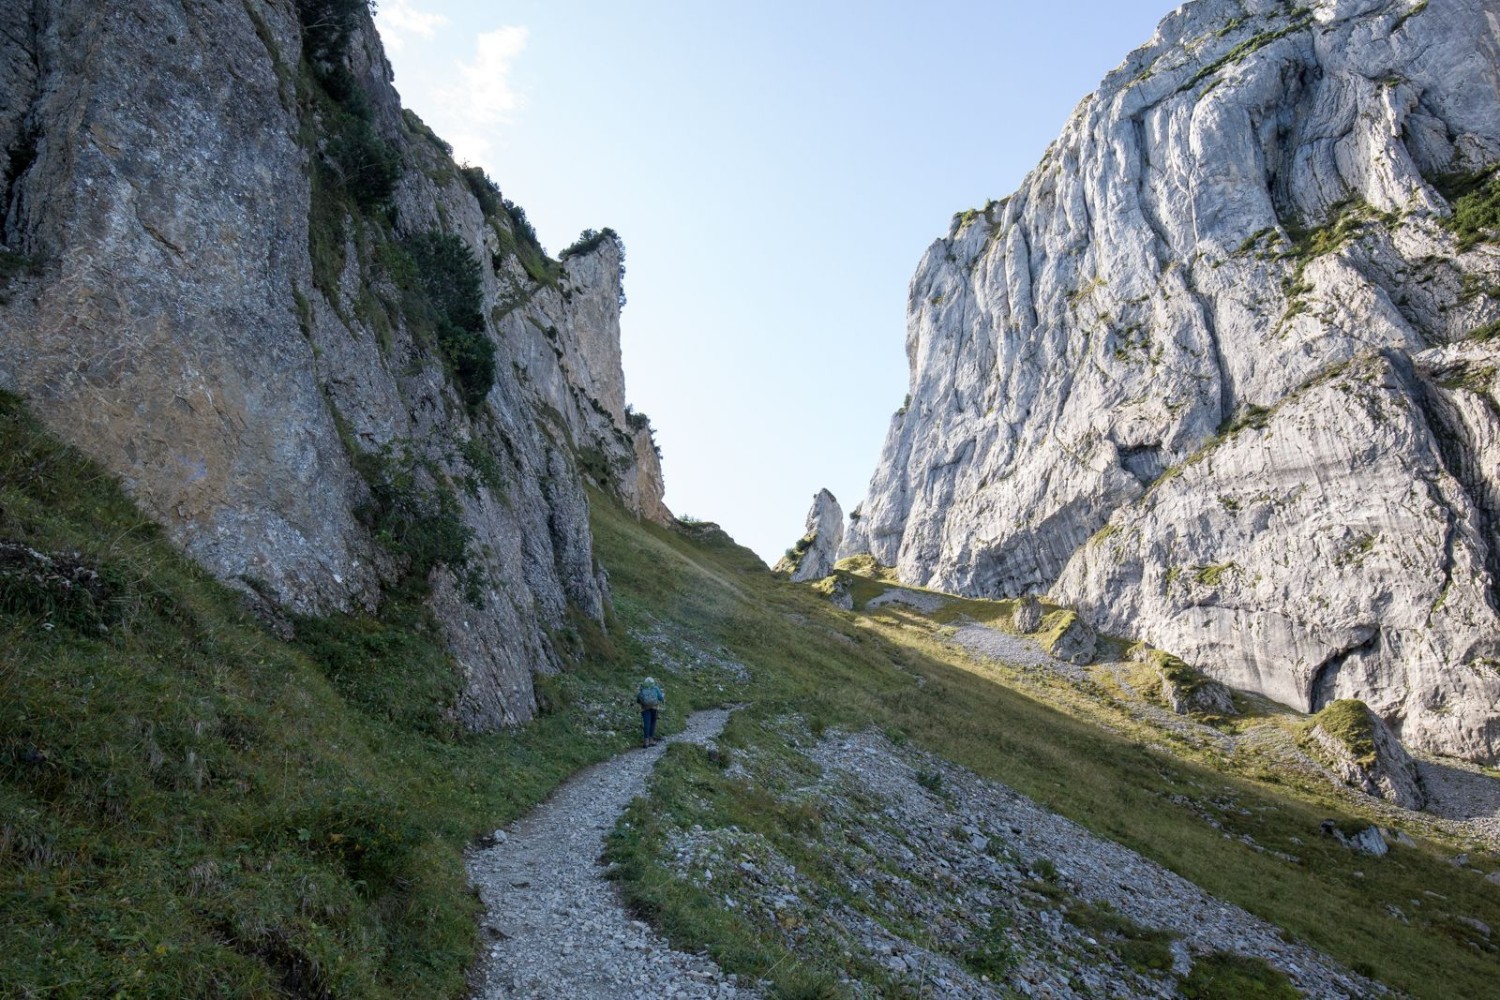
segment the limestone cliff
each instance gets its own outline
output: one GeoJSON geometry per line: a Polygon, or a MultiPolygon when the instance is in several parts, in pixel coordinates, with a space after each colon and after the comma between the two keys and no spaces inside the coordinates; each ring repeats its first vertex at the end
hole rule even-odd
{"type": "Polygon", "coordinates": [[[1268,0],[1199,0],[1182,6],[1081,104],[1038,166],[1011,198],[956,217],[948,235],[929,249],[911,286],[907,346],[912,381],[843,554],[868,551],[912,582],[986,597],[1047,592],[1103,628],[1143,639],[1224,680],[1310,711],[1342,698],[1361,698],[1412,744],[1492,760],[1500,753],[1500,392],[1499,299],[1500,7],[1490,0],[1317,0],[1302,7],[1268,0]]]}
{"type": "Polygon", "coordinates": [[[561,664],[552,636],[575,615],[603,621],[608,589],[592,553],[584,483],[590,478],[648,517],[668,518],[648,422],[626,410],[619,352],[622,247],[612,233],[594,234],[555,262],[542,253],[524,217],[478,169],[457,167],[447,146],[401,105],[363,0],[150,0],[123,6],[71,0],[22,0],[0,8],[0,237],[0,387],[22,393],[51,426],[115,471],[188,552],[219,576],[303,613],[376,608],[393,586],[427,600],[467,681],[456,714],[476,728],[526,719],[535,711],[531,675],[561,664]]]}
{"type": "Polygon", "coordinates": [[[819,580],[832,574],[844,533],[844,516],[838,501],[829,490],[823,489],[816,494],[805,521],[805,533],[774,567],[774,572],[787,574],[793,583],[819,580]]]}

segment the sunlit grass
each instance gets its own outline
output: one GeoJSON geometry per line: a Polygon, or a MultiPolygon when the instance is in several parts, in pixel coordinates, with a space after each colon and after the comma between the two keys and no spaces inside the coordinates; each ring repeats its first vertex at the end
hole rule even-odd
{"type": "MultiPolygon", "coordinates": [[[[1496,926],[1500,904],[1483,880],[1448,863],[1457,846],[1426,840],[1378,860],[1353,853],[1318,833],[1324,817],[1352,827],[1371,820],[1333,790],[1290,780],[1248,751],[1234,758],[1182,742],[1138,719],[1102,684],[1083,690],[1044,674],[973,658],[946,640],[957,617],[1002,622],[1009,609],[952,601],[936,616],[888,603],[869,615],[839,613],[808,588],[782,583],[752,569],[748,554],[722,541],[709,547],[629,521],[612,507],[595,504],[595,534],[624,616],[667,618],[732,651],[754,671],[750,704],[721,740],[732,752],[787,755],[776,719],[796,713],[812,727],[879,728],[1008,785],[1101,835],[1130,847],[1361,971],[1417,996],[1485,995],[1492,987],[1493,945],[1454,917],[1467,916],[1496,926]],[[703,584],[714,577],[732,580],[734,589],[711,593],[703,584]],[[1411,924],[1391,918],[1387,906],[1401,907],[1411,924]]],[[[743,825],[749,819],[735,804],[732,780],[684,755],[669,755],[631,834],[616,844],[627,892],[685,944],[709,948],[728,968],[777,980],[800,963],[819,978],[841,967],[841,956],[813,951],[788,958],[775,934],[718,916],[690,887],[668,885],[658,857],[669,831],[691,825],[743,825]]],[[[1279,708],[1248,699],[1252,720],[1292,730],[1297,722],[1279,708]]],[[[790,857],[807,856],[788,827],[781,841],[790,857]]],[[[757,814],[777,822],[778,808],[761,805],[757,814]]],[[[870,580],[871,597],[887,588],[887,580],[870,580]]],[[[1470,859],[1496,868],[1496,858],[1470,859]]]]}

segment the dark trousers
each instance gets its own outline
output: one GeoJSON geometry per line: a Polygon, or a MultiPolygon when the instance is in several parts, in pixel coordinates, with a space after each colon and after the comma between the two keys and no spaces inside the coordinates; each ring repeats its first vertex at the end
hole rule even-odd
{"type": "Polygon", "coordinates": [[[658,709],[642,709],[643,733],[643,739],[649,740],[654,738],[658,714],[658,709]]]}

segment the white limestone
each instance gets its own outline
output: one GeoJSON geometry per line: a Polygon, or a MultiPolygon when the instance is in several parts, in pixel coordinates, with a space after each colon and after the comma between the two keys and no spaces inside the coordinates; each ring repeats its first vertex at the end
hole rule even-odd
{"type": "Polygon", "coordinates": [[[1485,243],[1463,252],[1441,222],[1450,209],[1433,180],[1500,163],[1500,6],[1475,0],[1315,1],[1306,14],[1269,0],[1202,0],[1182,6],[1083,103],[1017,193],[960,217],[926,253],[911,287],[907,349],[911,370],[910,401],[893,419],[879,466],[840,555],[868,551],[910,583],[989,597],[1045,592],[1103,629],[1143,639],[1226,681],[1309,711],[1340,697],[1362,698],[1413,745],[1489,760],[1500,754],[1500,555],[1500,428],[1496,345],[1465,338],[1500,317],[1500,256],[1485,243]]]}

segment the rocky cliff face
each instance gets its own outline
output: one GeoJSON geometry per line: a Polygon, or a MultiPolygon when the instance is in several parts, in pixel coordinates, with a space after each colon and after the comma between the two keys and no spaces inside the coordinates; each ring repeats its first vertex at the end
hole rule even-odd
{"type": "Polygon", "coordinates": [[[819,580],[832,574],[844,533],[844,514],[837,500],[829,490],[823,489],[816,494],[805,521],[805,533],[776,565],[773,571],[788,574],[792,582],[805,582],[819,580]]]}
{"type": "Polygon", "coordinates": [[[303,613],[375,608],[393,586],[427,600],[467,680],[457,715],[474,727],[523,720],[534,712],[531,674],[560,664],[551,635],[576,614],[602,621],[608,589],[593,556],[584,483],[591,478],[646,516],[667,519],[649,423],[625,409],[618,334],[622,248],[612,234],[594,237],[557,262],[543,256],[523,216],[480,171],[456,167],[446,146],[399,104],[377,37],[361,0],[154,0],[122,7],[71,0],[23,0],[0,9],[0,152],[4,248],[0,255],[0,387],[22,393],[50,425],[121,475],[138,499],[213,573],[303,613]]]}
{"type": "Polygon", "coordinates": [[[1258,0],[1201,0],[1182,6],[1085,101],[1014,196],[956,217],[948,236],[930,247],[911,286],[907,348],[912,371],[910,400],[893,421],[879,466],[843,553],[869,551],[913,582],[985,596],[1048,592],[1105,629],[1143,638],[1224,680],[1310,711],[1343,697],[1363,699],[1412,744],[1490,760],[1500,754],[1500,476],[1497,320],[1500,130],[1500,7],[1480,0],[1320,0],[1304,6],[1258,0]]]}

